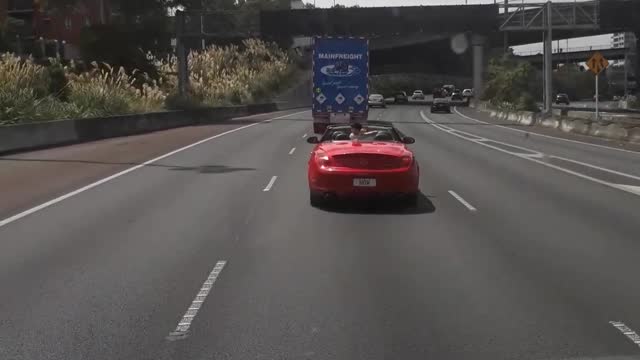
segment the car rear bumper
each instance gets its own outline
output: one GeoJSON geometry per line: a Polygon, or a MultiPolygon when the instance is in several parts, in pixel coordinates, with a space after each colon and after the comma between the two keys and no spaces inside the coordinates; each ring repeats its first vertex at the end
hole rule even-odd
{"type": "Polygon", "coordinates": [[[339,172],[317,171],[309,174],[309,188],[312,193],[338,197],[360,197],[383,196],[392,196],[402,194],[410,194],[418,192],[419,175],[417,167],[413,167],[406,169],[370,172],[365,171],[359,172],[339,172]],[[354,179],[362,179],[360,178],[372,179],[376,179],[376,186],[372,187],[364,187],[354,186],[354,179]]]}

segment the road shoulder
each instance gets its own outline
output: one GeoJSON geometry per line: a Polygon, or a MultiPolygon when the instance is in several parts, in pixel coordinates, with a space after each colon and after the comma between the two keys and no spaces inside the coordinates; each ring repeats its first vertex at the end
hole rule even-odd
{"type": "Polygon", "coordinates": [[[174,150],[213,136],[253,123],[259,122],[277,116],[295,113],[299,110],[263,114],[231,120],[218,124],[195,126],[189,126],[132,136],[113,138],[85,143],[27,152],[12,155],[0,156],[0,199],[0,220],[36,205],[131,167],[140,165],[146,161],[174,150]]]}

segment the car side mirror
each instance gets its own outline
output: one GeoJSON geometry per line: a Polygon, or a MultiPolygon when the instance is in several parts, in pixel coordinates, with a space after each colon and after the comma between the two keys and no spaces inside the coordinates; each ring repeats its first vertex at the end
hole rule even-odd
{"type": "Polygon", "coordinates": [[[415,143],[415,138],[411,137],[406,136],[408,137],[403,137],[402,142],[405,144],[411,144],[415,143]]]}
{"type": "Polygon", "coordinates": [[[316,144],[320,142],[318,138],[315,136],[310,136],[312,137],[308,137],[306,141],[311,144],[316,144]]]}

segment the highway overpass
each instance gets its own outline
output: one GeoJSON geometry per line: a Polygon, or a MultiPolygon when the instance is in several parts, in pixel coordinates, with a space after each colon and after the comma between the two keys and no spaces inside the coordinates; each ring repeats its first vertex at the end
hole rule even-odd
{"type": "MultiPolygon", "coordinates": [[[[553,64],[572,62],[570,63],[576,63],[585,62],[592,56],[595,51],[599,51],[604,57],[610,61],[613,60],[619,60],[624,59],[626,54],[628,54],[630,50],[629,48],[591,47],[583,47],[579,48],[567,49],[570,51],[555,52],[553,55],[553,64]]],[[[524,53],[517,54],[518,58],[529,61],[535,64],[542,64],[543,60],[542,51],[533,51],[524,53]]]]}

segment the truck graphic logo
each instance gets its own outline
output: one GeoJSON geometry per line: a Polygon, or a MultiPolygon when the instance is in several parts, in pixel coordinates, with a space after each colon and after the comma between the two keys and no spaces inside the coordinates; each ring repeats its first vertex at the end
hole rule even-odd
{"type": "Polygon", "coordinates": [[[323,66],[320,70],[323,74],[328,76],[335,77],[350,77],[356,75],[360,73],[360,69],[354,65],[350,65],[343,61],[339,61],[334,64],[330,65],[323,66]]]}

